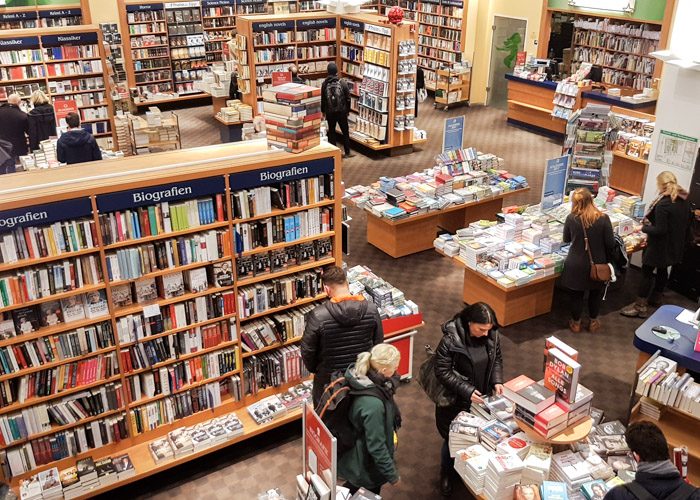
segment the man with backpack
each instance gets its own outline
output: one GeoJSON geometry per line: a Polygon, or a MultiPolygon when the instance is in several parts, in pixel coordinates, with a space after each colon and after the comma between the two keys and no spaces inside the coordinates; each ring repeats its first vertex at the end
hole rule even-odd
{"type": "Polygon", "coordinates": [[[328,125],[328,142],[336,146],[336,125],[339,125],[343,136],[344,158],[349,158],[354,156],[350,150],[350,143],[348,117],[350,109],[350,93],[349,88],[346,82],[338,77],[338,69],[336,64],[332,62],[327,65],[328,75],[322,85],[322,110],[328,125]]]}
{"type": "Polygon", "coordinates": [[[314,406],[317,406],[325,387],[331,380],[331,376],[337,372],[343,373],[355,361],[358,354],[369,351],[373,346],[382,342],[384,336],[380,317],[376,306],[364,299],[363,295],[351,295],[345,271],[336,266],[330,266],[325,269],[322,277],[325,292],[330,299],[307,313],[305,330],[301,342],[301,356],[306,367],[314,376],[312,397],[314,406]]]}
{"type": "Polygon", "coordinates": [[[625,434],[626,441],[638,465],[635,480],[629,483],[615,487],[605,495],[604,500],[700,500],[700,489],[693,487],[684,481],[675,465],[668,459],[668,443],[660,428],[651,422],[642,421],[630,425],[625,434]]]}

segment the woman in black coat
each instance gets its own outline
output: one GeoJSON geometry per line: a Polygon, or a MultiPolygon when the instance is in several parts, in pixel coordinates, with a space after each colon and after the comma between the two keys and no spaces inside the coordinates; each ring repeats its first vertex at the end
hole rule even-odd
{"type": "Polygon", "coordinates": [[[572,196],[572,209],[564,224],[563,241],[571,244],[565,261],[560,284],[570,290],[571,298],[569,329],[575,333],[581,332],[581,319],[586,291],[588,293],[589,331],[595,332],[600,329],[599,313],[603,295],[604,283],[590,279],[590,259],[585,240],[584,229],[588,236],[588,242],[593,262],[597,264],[608,263],[615,245],[615,239],[610,219],[596,208],[590,191],[584,187],[575,190],[572,196]]]}
{"type": "Polygon", "coordinates": [[[40,142],[47,139],[52,136],[56,137],[57,135],[54,109],[50,103],[48,97],[40,89],[32,93],[30,100],[34,108],[28,114],[28,131],[30,150],[33,151],[39,149],[40,142]]]}
{"type": "Polygon", "coordinates": [[[443,335],[436,352],[435,375],[446,389],[446,395],[454,399],[454,404],[447,407],[436,407],[436,425],[444,441],[441,453],[441,491],[444,496],[450,496],[452,488],[451,481],[454,469],[454,464],[449,452],[448,437],[450,424],[460,411],[469,411],[472,402],[483,403],[483,397],[495,392],[502,395],[503,387],[502,359],[496,315],[490,306],[481,301],[466,307],[442,327],[443,335]]]}
{"type": "Polygon", "coordinates": [[[643,252],[642,261],[642,280],[639,287],[637,300],[620,311],[623,316],[646,318],[649,314],[648,305],[659,305],[668,279],[668,267],[677,264],[682,261],[687,240],[686,233],[691,213],[687,199],[688,193],[678,183],[674,173],[664,170],[657,177],[657,184],[659,195],[652,203],[645,216],[643,230],[647,235],[647,245],[643,252]]]}

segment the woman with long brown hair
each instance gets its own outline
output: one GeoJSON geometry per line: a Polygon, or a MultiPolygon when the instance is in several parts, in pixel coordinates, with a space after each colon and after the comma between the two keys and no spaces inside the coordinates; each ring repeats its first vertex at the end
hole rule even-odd
{"type": "Polygon", "coordinates": [[[570,248],[564,264],[561,280],[562,285],[571,291],[571,300],[569,327],[573,333],[581,332],[581,320],[586,292],[588,292],[589,331],[594,332],[598,331],[601,325],[598,317],[602,300],[604,283],[590,279],[590,259],[597,264],[607,263],[615,244],[613,231],[610,219],[595,206],[591,192],[585,188],[579,188],[572,193],[572,209],[564,224],[563,242],[570,243],[570,248]],[[590,252],[590,258],[586,245],[586,235],[590,252]]]}
{"type": "Polygon", "coordinates": [[[649,305],[658,306],[661,302],[661,297],[668,279],[668,267],[681,262],[687,241],[686,234],[691,215],[687,199],[688,193],[678,184],[676,176],[672,172],[663,171],[657,177],[658,196],[651,204],[645,216],[642,231],[647,234],[647,245],[643,252],[642,261],[642,280],[639,287],[637,300],[620,311],[623,316],[647,318],[649,305]]]}

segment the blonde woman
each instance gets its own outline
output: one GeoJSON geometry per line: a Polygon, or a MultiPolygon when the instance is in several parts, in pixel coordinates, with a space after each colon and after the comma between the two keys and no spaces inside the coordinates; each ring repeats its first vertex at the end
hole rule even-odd
{"type": "Polygon", "coordinates": [[[47,139],[52,136],[56,137],[56,125],[54,109],[51,104],[49,99],[44,92],[40,90],[36,90],[31,94],[30,101],[33,107],[28,114],[28,126],[29,144],[32,151],[38,149],[40,142],[47,139]]]}
{"type": "Polygon", "coordinates": [[[355,364],[349,367],[346,373],[346,379],[354,391],[365,391],[365,394],[358,394],[353,397],[349,414],[349,419],[358,437],[353,447],[338,458],[338,474],[346,480],[345,486],[353,493],[361,487],[378,494],[385,483],[398,484],[399,476],[394,458],[394,432],[400,427],[401,419],[399,410],[393,399],[399,380],[396,373],[400,360],[400,354],[397,348],[388,344],[381,343],[374,346],[370,352],[359,353],[355,364]]]}
{"type": "Polygon", "coordinates": [[[562,285],[570,290],[571,300],[569,327],[572,332],[579,333],[582,327],[581,320],[587,291],[587,301],[589,317],[588,329],[592,332],[599,331],[601,324],[598,318],[602,301],[604,283],[590,280],[590,260],[597,264],[607,263],[615,245],[614,235],[610,219],[595,206],[591,192],[585,188],[577,188],[572,195],[572,209],[564,224],[563,241],[571,244],[565,261],[561,279],[562,285]],[[588,248],[586,244],[586,235],[588,240],[588,248]]]}
{"type": "Polygon", "coordinates": [[[645,216],[642,231],[647,234],[647,245],[643,252],[642,261],[642,279],[638,292],[638,297],[635,302],[620,311],[623,316],[647,318],[649,305],[659,306],[668,278],[668,267],[681,262],[685,248],[687,227],[690,221],[690,209],[687,199],[688,193],[678,183],[675,175],[668,171],[663,171],[657,177],[658,196],[651,204],[645,216]]]}

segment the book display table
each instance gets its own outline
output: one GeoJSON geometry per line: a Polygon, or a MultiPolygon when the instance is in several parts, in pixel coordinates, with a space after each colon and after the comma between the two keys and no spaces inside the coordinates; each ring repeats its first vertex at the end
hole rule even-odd
{"type": "Polygon", "coordinates": [[[554,446],[561,445],[566,445],[580,441],[586,438],[592,430],[593,424],[593,419],[588,417],[566,428],[564,431],[549,438],[544,437],[528,424],[516,418],[515,420],[521,430],[538,442],[543,442],[554,446]]]}
{"type": "Polygon", "coordinates": [[[396,221],[392,221],[369,213],[367,217],[367,241],[390,256],[397,258],[431,249],[437,232],[442,229],[452,232],[467,225],[472,222],[483,219],[494,219],[497,213],[501,212],[504,198],[530,189],[522,188],[472,202],[453,206],[443,210],[434,211],[396,221]]]}

